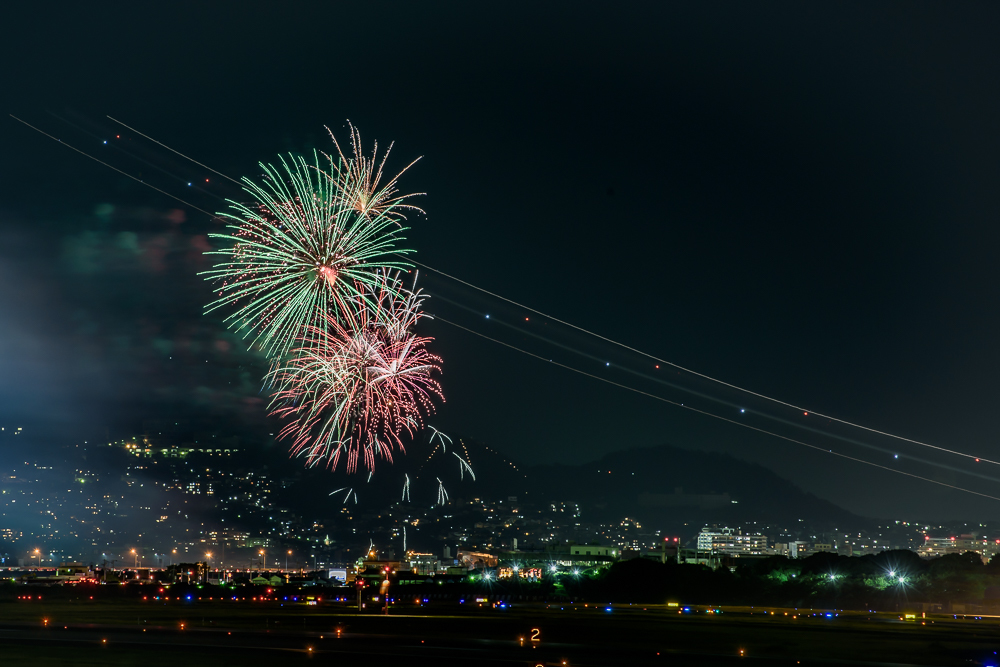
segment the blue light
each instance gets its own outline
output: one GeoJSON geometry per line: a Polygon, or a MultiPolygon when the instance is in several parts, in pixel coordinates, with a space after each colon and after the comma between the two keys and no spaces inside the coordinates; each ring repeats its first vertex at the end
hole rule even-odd
{"type": "Polygon", "coordinates": [[[189,601],[191,601],[193,596],[189,595],[185,598],[189,601]]]}
{"type": "Polygon", "coordinates": [[[106,145],[107,144],[107,140],[104,140],[103,143],[104,144],[106,145]]]}
{"type": "Polygon", "coordinates": [[[192,184],[188,183],[188,187],[191,187],[191,185],[192,184]]]}
{"type": "Polygon", "coordinates": [[[742,409],[741,407],[740,411],[741,413],[745,413],[745,409],[742,409]]]}
{"type": "Polygon", "coordinates": [[[899,457],[898,453],[897,455],[896,453],[894,456],[895,459],[898,459],[899,457]]]}
{"type": "Polygon", "coordinates": [[[485,315],[486,319],[489,319],[490,317],[490,315],[488,314],[485,315]]]}
{"type": "Polygon", "coordinates": [[[610,366],[610,363],[608,362],[607,361],[606,366],[610,366]]]}
{"type": "Polygon", "coordinates": [[[607,612],[611,612],[612,610],[612,608],[610,607],[608,607],[604,610],[607,612]]]}

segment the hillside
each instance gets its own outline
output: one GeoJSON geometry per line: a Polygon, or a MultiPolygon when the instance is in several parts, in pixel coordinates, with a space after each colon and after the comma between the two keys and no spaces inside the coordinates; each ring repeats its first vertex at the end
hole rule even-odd
{"type": "Polygon", "coordinates": [[[534,498],[575,501],[596,518],[615,520],[627,516],[646,523],[666,528],[685,524],[758,522],[782,525],[792,531],[804,523],[815,529],[868,525],[869,521],[802,490],[794,484],[760,465],[743,461],[727,454],[694,451],[665,445],[652,448],[638,448],[610,454],[597,461],[574,465],[562,464],[532,466],[525,469],[534,498]]]}

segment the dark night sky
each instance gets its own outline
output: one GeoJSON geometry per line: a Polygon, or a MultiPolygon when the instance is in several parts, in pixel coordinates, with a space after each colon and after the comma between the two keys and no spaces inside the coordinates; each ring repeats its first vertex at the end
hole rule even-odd
{"type": "MultiPolygon", "coordinates": [[[[1000,7],[986,3],[695,3],[516,5],[381,3],[171,3],[154,8],[122,4],[119,9],[50,5],[4,20],[2,89],[7,111],[214,211],[234,189],[213,182],[196,191],[122,154],[118,145],[185,180],[212,176],[131,136],[109,149],[109,113],[229,175],[250,175],[279,152],[328,147],[324,123],[342,136],[349,117],[368,139],[395,140],[395,167],[423,154],[403,188],[429,192],[409,237],[422,262],[682,365],[827,414],[997,460],[1000,266],[997,262],[1000,158],[1000,7]]],[[[23,422],[54,438],[133,427],[145,417],[235,418],[266,431],[257,381],[262,362],[199,310],[209,291],[193,273],[205,267],[207,217],[126,179],[7,118],[0,123],[0,423],[23,422]]],[[[1000,503],[902,478],[719,423],[570,374],[435,323],[449,403],[434,423],[478,439],[521,460],[589,459],[618,449],[663,444],[729,452],[770,467],[808,490],[864,515],[894,518],[994,518],[1000,503]]],[[[997,496],[1000,485],[936,466],[894,460],[888,453],[854,447],[846,453],[997,496]]],[[[427,286],[482,313],[524,314],[428,276],[427,286]]],[[[613,362],[650,364],[586,342],[588,350],[613,362]]],[[[928,458],[918,447],[882,441],[877,446],[928,458]]],[[[544,332],[570,346],[586,344],[554,326],[544,332]]],[[[933,459],[969,470],[959,458],[933,459]]]]}

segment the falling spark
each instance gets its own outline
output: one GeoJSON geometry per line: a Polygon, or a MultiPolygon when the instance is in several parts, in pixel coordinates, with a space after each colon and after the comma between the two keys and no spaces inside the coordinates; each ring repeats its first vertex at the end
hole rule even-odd
{"type": "Polygon", "coordinates": [[[448,447],[444,444],[446,439],[449,444],[452,443],[452,439],[448,436],[434,427],[429,425],[428,424],[428,428],[433,432],[429,441],[429,444],[434,442],[435,436],[440,441],[441,446],[446,453],[448,447]]]}
{"type": "Polygon", "coordinates": [[[437,505],[444,505],[448,501],[449,497],[444,487],[441,478],[436,478],[439,483],[438,496],[437,505]]]}
{"type": "Polygon", "coordinates": [[[472,478],[475,482],[475,475],[471,465],[456,452],[453,452],[453,455],[459,460],[460,464],[460,479],[464,479],[464,472],[468,471],[472,478]]]}

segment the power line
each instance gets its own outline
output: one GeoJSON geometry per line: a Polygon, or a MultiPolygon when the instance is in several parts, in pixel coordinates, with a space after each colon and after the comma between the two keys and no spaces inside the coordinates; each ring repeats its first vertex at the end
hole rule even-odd
{"type": "Polygon", "coordinates": [[[875,429],[792,404],[724,381],[660,358],[648,353],[530,307],[491,291],[485,289],[445,272],[415,260],[411,257],[407,257],[407,261],[476,290],[573,329],[666,365],[716,383],[805,413],[888,437],[983,462],[1000,465],[1000,461],[996,461],[982,457],[938,446],[875,429]]]}
{"type": "Polygon", "coordinates": [[[39,133],[104,166],[126,177],[150,188],[170,198],[194,209],[204,213],[214,218],[219,217],[214,214],[208,212],[180,198],[129,174],[75,147],[11,114],[8,115],[14,119],[39,133]]]}
{"type": "MultiPolygon", "coordinates": [[[[872,428],[809,409],[756,392],[682,366],[584,328],[503,296],[411,258],[407,257],[407,261],[478,291],[575,330],[650,359],[723,386],[811,415],[887,437],[982,462],[1000,465],[998,461],[939,446],[872,428]]],[[[110,120],[192,162],[219,175],[236,184],[240,182],[203,164],[110,116],[107,116],[110,120]]],[[[214,218],[218,217],[206,211],[128,174],[71,146],[64,144],[73,150],[109,168],[214,218]]],[[[55,137],[42,131],[11,114],[11,117],[44,135],[59,142],[65,143],[55,137]]]]}
{"type": "Polygon", "coordinates": [[[435,315],[434,319],[523,354],[584,376],[678,407],[709,417],[771,436],[825,453],[927,482],[987,498],[1000,501],[1000,497],[993,496],[892,468],[854,457],[753,426],[696,408],[620,383],[587,372],[552,360],[473,330],[435,315]]]}

